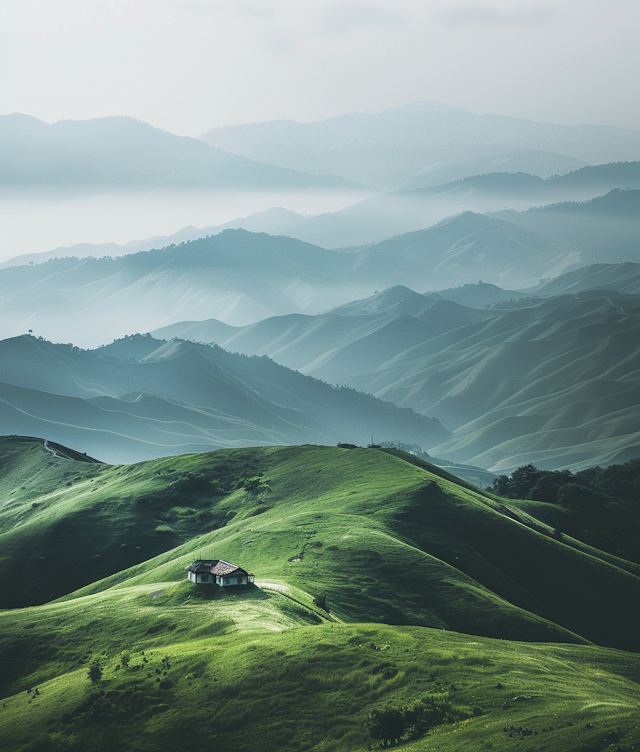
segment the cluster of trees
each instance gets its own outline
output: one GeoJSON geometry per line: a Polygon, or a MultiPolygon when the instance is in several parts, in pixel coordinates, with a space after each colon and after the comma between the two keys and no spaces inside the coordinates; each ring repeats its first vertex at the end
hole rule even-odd
{"type": "MultiPolygon", "coordinates": [[[[506,498],[528,499],[556,505],[564,512],[561,525],[563,531],[589,544],[624,558],[640,563],[640,458],[620,465],[614,465],[604,468],[598,466],[574,473],[568,470],[543,471],[530,464],[517,469],[509,476],[498,476],[489,490],[506,498]]],[[[542,509],[539,516],[545,518],[542,509]]]]}

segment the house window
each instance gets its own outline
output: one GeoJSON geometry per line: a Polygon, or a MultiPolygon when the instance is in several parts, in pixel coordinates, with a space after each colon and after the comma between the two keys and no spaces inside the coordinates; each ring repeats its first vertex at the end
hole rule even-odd
{"type": "Polygon", "coordinates": [[[201,582],[208,582],[209,578],[209,575],[205,574],[202,574],[201,577],[201,582]]]}

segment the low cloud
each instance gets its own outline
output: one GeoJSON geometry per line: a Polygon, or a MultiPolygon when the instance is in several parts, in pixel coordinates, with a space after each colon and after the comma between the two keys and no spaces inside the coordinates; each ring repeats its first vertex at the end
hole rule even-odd
{"type": "Polygon", "coordinates": [[[344,2],[327,7],[322,15],[321,32],[325,37],[336,37],[343,36],[355,30],[365,28],[386,28],[395,27],[405,24],[406,20],[401,13],[378,5],[356,2],[344,2]]]}
{"type": "Polygon", "coordinates": [[[459,27],[475,25],[506,26],[540,26],[549,24],[553,19],[553,12],[548,6],[529,6],[508,10],[503,10],[493,6],[470,4],[440,11],[435,14],[439,21],[449,27],[459,27]]]}

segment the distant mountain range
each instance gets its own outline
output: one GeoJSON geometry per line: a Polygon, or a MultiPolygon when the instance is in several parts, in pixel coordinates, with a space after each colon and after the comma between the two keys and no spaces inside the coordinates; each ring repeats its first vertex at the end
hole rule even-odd
{"type": "Polygon", "coordinates": [[[361,245],[398,234],[424,228],[449,216],[469,210],[477,213],[498,212],[505,210],[520,211],[552,202],[581,201],[595,198],[614,189],[640,188],[640,161],[586,167],[567,174],[546,179],[524,173],[490,173],[469,177],[450,183],[409,190],[398,190],[370,197],[338,211],[306,219],[285,232],[291,236],[326,247],[337,247],[341,245],[361,245]]]}
{"type": "Polygon", "coordinates": [[[80,192],[148,187],[192,189],[217,188],[240,190],[293,189],[334,189],[357,188],[352,182],[342,177],[313,175],[260,162],[226,152],[196,139],[178,136],[128,117],[109,117],[83,121],[65,121],[49,124],[27,115],[14,114],[0,116],[0,191],[57,191],[80,192]]]}
{"type": "MultiPolygon", "coordinates": [[[[284,120],[213,128],[201,137],[204,141],[233,153],[284,167],[312,172],[338,174],[355,181],[393,187],[447,165],[525,150],[543,151],[593,164],[626,160],[640,160],[640,131],[593,125],[567,126],[550,124],[497,115],[481,115],[437,102],[425,101],[372,114],[352,113],[312,123],[300,123],[284,120]]],[[[565,171],[561,167],[546,174],[565,171]]]]}
{"type": "MultiPolygon", "coordinates": [[[[640,347],[640,265],[636,264],[588,266],[528,290],[527,295],[555,295],[547,300],[506,292],[512,302],[498,302],[495,308],[471,308],[443,297],[421,295],[399,286],[318,317],[291,316],[272,319],[239,329],[223,329],[215,322],[189,322],[154,332],[159,337],[181,336],[217,342],[234,351],[268,355],[283,364],[328,381],[342,383],[441,419],[454,433],[454,439],[431,449],[438,456],[502,472],[530,462],[544,468],[575,467],[616,462],[640,455],[640,383],[637,376],[640,347]],[[596,290],[609,285],[626,291],[596,290]]],[[[482,302],[484,292],[461,287],[458,292],[482,302]]]]}
{"type": "Polygon", "coordinates": [[[532,230],[562,245],[578,249],[594,260],[636,260],[637,248],[640,184],[640,162],[600,165],[545,179],[526,173],[488,173],[421,189],[403,190],[382,194],[359,201],[337,211],[305,216],[281,207],[275,207],[221,224],[198,228],[188,226],[168,236],[157,236],[120,245],[114,243],[82,244],[14,257],[2,263],[0,267],[38,263],[54,258],[72,256],[85,257],[120,256],[202,238],[231,228],[291,237],[326,248],[341,248],[367,245],[401,234],[421,230],[452,216],[469,211],[486,213],[532,230]]]}
{"type": "Polygon", "coordinates": [[[30,329],[51,340],[69,340],[82,346],[102,344],[137,329],[145,332],[183,320],[216,318],[230,325],[244,325],[275,315],[300,312],[314,314],[368,295],[393,283],[426,289],[443,288],[479,281],[514,288],[536,284],[540,280],[590,261],[572,247],[562,246],[505,221],[467,213],[429,228],[368,246],[337,252],[290,238],[232,230],[184,244],[116,258],[52,259],[43,264],[0,268],[0,335],[7,337],[25,333],[30,329]]]}
{"type": "Polygon", "coordinates": [[[56,345],[27,336],[0,341],[0,420],[4,434],[39,435],[53,441],[71,443],[80,450],[110,462],[131,462],[160,456],[234,446],[306,443],[333,444],[342,441],[365,445],[372,436],[399,438],[428,448],[447,439],[449,433],[435,420],[349,389],[335,387],[280,366],[267,358],[252,358],[227,352],[219,348],[185,342],[164,343],[150,337],[134,336],[94,351],[83,351],[68,345],[56,345]]]}
{"type": "Polygon", "coordinates": [[[541,234],[560,243],[568,243],[579,247],[594,260],[612,262],[640,261],[640,189],[622,190],[614,189],[605,195],[581,202],[563,202],[523,211],[507,210],[491,214],[541,234]]]}
{"type": "Polygon", "coordinates": [[[525,173],[544,178],[560,175],[588,166],[585,161],[559,154],[532,149],[521,149],[513,152],[493,154],[435,167],[427,167],[415,174],[398,188],[413,189],[441,185],[462,180],[468,177],[492,173],[525,173]]]}

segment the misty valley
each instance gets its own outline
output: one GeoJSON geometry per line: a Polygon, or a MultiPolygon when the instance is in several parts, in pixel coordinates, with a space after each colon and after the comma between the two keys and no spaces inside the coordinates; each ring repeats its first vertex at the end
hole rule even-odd
{"type": "Polygon", "coordinates": [[[0,115],[0,204],[12,215],[4,230],[0,269],[0,744],[1,752],[162,752],[174,750],[361,752],[391,747],[410,752],[592,752],[640,750],[640,615],[640,131],[604,126],[562,126],[420,102],[369,115],[357,113],[306,123],[283,120],[212,128],[198,138],[184,137],[124,116],[47,123],[26,115],[0,115]],[[55,214],[69,228],[48,238],[55,214]]]}

